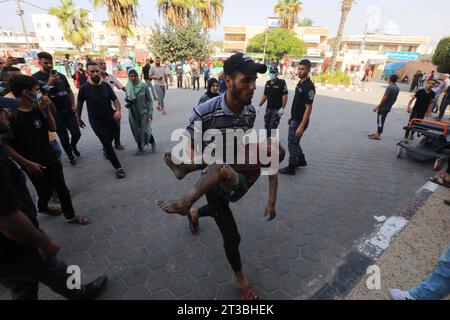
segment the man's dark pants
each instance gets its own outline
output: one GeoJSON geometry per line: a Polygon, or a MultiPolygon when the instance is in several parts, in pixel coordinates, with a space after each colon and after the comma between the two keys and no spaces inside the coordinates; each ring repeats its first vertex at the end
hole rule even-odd
{"type": "Polygon", "coordinates": [[[182,88],[183,86],[183,78],[182,74],[177,74],[177,88],[182,88]]]}
{"type": "Polygon", "coordinates": [[[241,239],[236,223],[231,210],[229,206],[229,202],[221,197],[215,189],[206,194],[208,204],[198,209],[199,217],[207,217],[205,216],[213,217],[222,235],[223,239],[224,247],[227,258],[234,272],[240,272],[242,268],[239,246],[241,239]]]}
{"type": "Polygon", "coordinates": [[[267,136],[270,137],[271,135],[271,130],[275,130],[278,129],[279,123],[281,118],[279,114],[279,109],[273,109],[267,108],[266,111],[264,119],[265,124],[265,128],[267,131],[267,136]]]}
{"type": "Polygon", "coordinates": [[[96,134],[103,146],[103,149],[107,156],[110,161],[115,169],[120,169],[122,167],[118,159],[113,147],[112,143],[117,124],[117,122],[113,120],[109,121],[101,122],[91,122],[91,126],[95,134],[96,134]]]}
{"type": "Polygon", "coordinates": [[[384,130],[384,126],[387,116],[389,112],[387,111],[379,111],[377,115],[377,118],[378,134],[382,134],[384,130]]]}
{"type": "Polygon", "coordinates": [[[67,285],[67,281],[70,276],[67,272],[67,265],[63,262],[53,257],[44,260],[37,252],[25,255],[5,264],[0,264],[0,283],[11,290],[13,299],[16,300],[38,300],[39,283],[43,283],[53,291],[63,296],[68,299],[81,299],[84,293],[84,286],[79,290],[70,290],[67,285]]]}
{"type": "Polygon", "coordinates": [[[57,128],[57,133],[60,140],[62,146],[69,159],[74,158],[72,150],[75,149],[81,137],[81,133],[77,121],[76,117],[74,113],[57,112],[55,115],[55,120],[57,128]],[[68,130],[71,135],[71,140],[69,137],[68,130]]]}
{"type": "Polygon", "coordinates": [[[120,139],[121,133],[121,123],[119,122],[115,122],[114,132],[113,136],[114,135],[113,139],[114,141],[114,145],[116,148],[120,146],[121,146],[121,137],[120,139]]]}
{"type": "MultiPolygon", "coordinates": [[[[301,123],[298,121],[291,121],[290,126],[289,124],[288,143],[288,147],[290,155],[289,162],[289,166],[292,167],[297,167],[298,164],[301,164],[306,163],[305,156],[300,145],[300,142],[301,138],[297,138],[296,136],[296,132],[299,127],[301,123]]],[[[306,132],[306,127],[305,130],[306,132]]]]}
{"type": "Polygon", "coordinates": [[[43,175],[39,177],[28,175],[37,192],[38,198],[38,211],[45,212],[48,208],[49,201],[54,191],[55,191],[60,201],[62,210],[66,219],[70,220],[74,218],[75,212],[72,203],[70,192],[66,185],[62,165],[59,161],[54,164],[46,165],[46,169],[43,170],[43,175]]]}
{"type": "Polygon", "coordinates": [[[444,99],[442,100],[439,112],[439,118],[441,119],[443,118],[445,113],[447,109],[449,104],[450,104],[450,98],[448,99],[444,99]]]}

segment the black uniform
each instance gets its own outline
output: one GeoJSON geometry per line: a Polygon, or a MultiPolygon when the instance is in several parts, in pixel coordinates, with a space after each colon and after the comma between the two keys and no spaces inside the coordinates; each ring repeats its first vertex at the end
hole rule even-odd
{"type": "MultiPolygon", "coordinates": [[[[288,146],[290,154],[289,162],[289,166],[293,168],[302,165],[306,165],[305,157],[300,145],[300,140],[302,139],[296,137],[296,132],[302,122],[304,114],[306,110],[306,104],[313,104],[316,92],[315,86],[309,77],[304,81],[298,83],[296,89],[291,111],[291,122],[289,126],[288,146]]],[[[305,127],[305,132],[308,126],[308,122],[305,127]]]]}
{"type": "Polygon", "coordinates": [[[278,128],[281,118],[279,114],[279,111],[282,106],[283,97],[288,95],[288,91],[287,86],[285,81],[281,79],[277,79],[273,83],[270,79],[265,86],[264,94],[267,98],[267,106],[264,121],[265,119],[265,128],[267,131],[267,135],[270,136],[271,130],[279,129],[278,128]]]}

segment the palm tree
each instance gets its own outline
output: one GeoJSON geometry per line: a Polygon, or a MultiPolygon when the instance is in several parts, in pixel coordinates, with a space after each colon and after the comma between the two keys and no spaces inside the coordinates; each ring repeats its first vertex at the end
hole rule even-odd
{"type": "Polygon", "coordinates": [[[279,1],[274,8],[275,13],[279,14],[280,20],[280,27],[283,28],[292,30],[297,22],[299,13],[302,11],[302,5],[301,1],[297,0],[279,0],[279,1]]]}
{"type": "Polygon", "coordinates": [[[340,22],[336,38],[334,44],[333,49],[333,53],[328,65],[327,71],[335,72],[337,56],[341,48],[341,44],[344,33],[346,21],[353,4],[354,0],[343,0],[342,6],[341,9],[341,15],[340,22]]]}
{"type": "Polygon", "coordinates": [[[192,13],[192,9],[194,8],[194,0],[157,0],[156,5],[157,3],[158,10],[160,15],[162,14],[166,22],[174,27],[179,28],[186,26],[188,20],[192,13]]]}
{"type": "Polygon", "coordinates": [[[88,18],[89,12],[85,9],[75,7],[72,0],[61,0],[61,6],[52,7],[48,10],[50,14],[56,17],[63,31],[64,38],[74,46],[78,50],[81,56],[81,49],[83,46],[91,41],[91,35],[90,31],[91,25],[88,18]]]}
{"type": "Polygon", "coordinates": [[[94,8],[99,8],[97,7],[103,6],[107,8],[108,15],[109,19],[108,25],[116,30],[120,38],[119,50],[119,54],[121,58],[124,56],[124,49],[127,43],[127,39],[133,35],[132,31],[131,26],[136,24],[136,7],[138,4],[138,0],[93,0],[94,8]]]}
{"type": "Polygon", "coordinates": [[[203,29],[206,30],[214,28],[218,25],[222,16],[224,7],[223,4],[223,0],[195,0],[194,4],[196,13],[199,17],[202,24],[203,29]]]}
{"type": "Polygon", "coordinates": [[[220,21],[224,9],[223,0],[157,0],[157,5],[159,13],[162,14],[165,20],[168,24],[177,28],[185,27],[192,15],[197,15],[201,22],[203,29],[206,30],[216,27],[220,21]]]}

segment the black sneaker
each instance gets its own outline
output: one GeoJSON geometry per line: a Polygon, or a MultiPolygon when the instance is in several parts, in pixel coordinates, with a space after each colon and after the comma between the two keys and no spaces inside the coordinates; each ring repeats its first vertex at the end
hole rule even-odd
{"type": "Polygon", "coordinates": [[[106,286],[107,280],[108,280],[106,276],[101,276],[95,280],[85,286],[84,291],[84,293],[82,297],[83,300],[93,300],[99,297],[103,292],[106,286]]]}
{"type": "Polygon", "coordinates": [[[295,176],[296,174],[295,168],[289,166],[279,170],[279,173],[285,175],[295,176]]]}
{"type": "Polygon", "coordinates": [[[71,158],[70,157],[69,162],[72,166],[76,166],[77,163],[76,162],[75,158],[71,158]]]}
{"type": "Polygon", "coordinates": [[[76,157],[80,157],[81,155],[79,151],[78,151],[76,147],[72,147],[72,151],[73,153],[76,157]]]}

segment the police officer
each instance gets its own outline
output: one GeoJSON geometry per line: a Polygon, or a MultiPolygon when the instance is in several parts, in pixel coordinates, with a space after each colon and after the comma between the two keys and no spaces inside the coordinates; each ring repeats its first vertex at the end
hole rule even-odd
{"type": "Polygon", "coordinates": [[[281,117],[284,113],[285,108],[287,104],[288,98],[288,91],[287,86],[285,80],[279,79],[278,76],[278,69],[276,66],[272,66],[269,70],[269,79],[265,86],[264,94],[259,105],[260,109],[267,100],[267,106],[265,116],[264,118],[265,122],[265,128],[267,131],[267,136],[270,137],[271,135],[271,130],[275,130],[278,129],[281,117]]]}
{"type": "Polygon", "coordinates": [[[289,126],[288,145],[290,155],[288,167],[280,170],[280,173],[293,176],[296,174],[296,168],[301,167],[306,167],[307,163],[300,145],[300,141],[304,134],[308,126],[312,110],[313,103],[316,92],[314,83],[310,79],[309,75],[311,67],[311,62],[306,59],[300,62],[299,69],[299,74],[300,80],[296,87],[294,99],[291,112],[291,116],[288,122],[289,126]]]}

